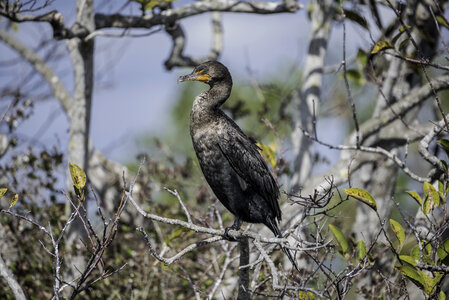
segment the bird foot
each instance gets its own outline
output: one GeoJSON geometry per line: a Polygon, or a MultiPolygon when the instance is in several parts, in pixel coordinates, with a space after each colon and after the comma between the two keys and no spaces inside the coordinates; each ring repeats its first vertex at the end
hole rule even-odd
{"type": "Polygon", "coordinates": [[[226,240],[234,242],[237,241],[235,238],[230,236],[229,233],[230,230],[239,230],[233,227],[235,226],[229,226],[231,227],[226,227],[225,230],[224,235],[223,235],[226,240]]]}
{"type": "Polygon", "coordinates": [[[230,230],[236,230],[236,231],[240,230],[240,229],[242,222],[239,218],[236,218],[234,222],[230,227],[226,227],[225,229],[224,238],[228,240],[229,241],[238,241],[235,238],[230,236],[229,233],[230,230]]]}

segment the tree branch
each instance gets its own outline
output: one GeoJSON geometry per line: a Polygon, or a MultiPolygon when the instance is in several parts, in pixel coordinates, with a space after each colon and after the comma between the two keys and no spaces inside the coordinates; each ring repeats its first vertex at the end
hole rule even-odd
{"type": "Polygon", "coordinates": [[[362,142],[370,136],[397,119],[397,116],[403,116],[415,107],[421,104],[431,96],[434,91],[437,92],[449,88],[449,75],[445,75],[436,78],[429,83],[426,84],[416,90],[411,91],[410,94],[391,106],[391,109],[386,110],[381,113],[378,118],[368,120],[360,126],[360,131],[362,142]]]}
{"type": "Polygon", "coordinates": [[[211,16],[212,20],[213,34],[213,41],[212,48],[209,55],[202,57],[198,57],[184,56],[183,53],[185,45],[185,37],[184,30],[177,20],[173,25],[166,25],[166,32],[172,37],[173,44],[170,56],[164,63],[166,68],[170,70],[174,67],[183,67],[188,66],[192,67],[209,60],[216,60],[219,56],[221,52],[222,48],[222,29],[221,14],[217,12],[212,12],[211,16]]]}
{"type": "Polygon", "coordinates": [[[179,20],[204,13],[216,11],[217,12],[251,13],[260,14],[271,14],[288,12],[292,13],[297,11],[302,8],[302,5],[295,1],[285,1],[265,2],[257,1],[249,2],[229,0],[223,1],[198,1],[180,8],[174,9],[169,9],[164,11],[159,14],[150,14],[143,16],[129,16],[118,14],[111,15],[99,14],[95,15],[96,29],[105,28],[131,28],[150,28],[157,25],[173,24],[175,20],[179,20]]]}

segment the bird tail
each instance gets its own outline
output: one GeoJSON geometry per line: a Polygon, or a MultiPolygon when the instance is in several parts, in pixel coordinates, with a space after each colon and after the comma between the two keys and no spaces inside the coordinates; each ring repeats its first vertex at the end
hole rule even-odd
{"type": "MultiPolygon", "coordinates": [[[[270,219],[268,219],[268,224],[266,224],[269,229],[273,232],[275,236],[279,238],[283,238],[283,236],[278,226],[274,220],[270,219]]],[[[290,250],[282,246],[281,247],[282,251],[284,252],[294,267],[299,273],[300,271],[298,267],[290,250]]]]}

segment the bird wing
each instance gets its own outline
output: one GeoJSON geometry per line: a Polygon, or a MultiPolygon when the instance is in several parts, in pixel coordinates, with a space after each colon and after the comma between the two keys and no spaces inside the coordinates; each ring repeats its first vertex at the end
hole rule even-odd
{"type": "Polygon", "coordinates": [[[276,216],[280,220],[281,218],[281,214],[278,202],[279,194],[279,189],[277,183],[258,150],[259,148],[242,132],[238,130],[234,130],[232,136],[226,135],[221,137],[218,143],[221,151],[227,159],[233,169],[242,180],[265,200],[276,216]]]}

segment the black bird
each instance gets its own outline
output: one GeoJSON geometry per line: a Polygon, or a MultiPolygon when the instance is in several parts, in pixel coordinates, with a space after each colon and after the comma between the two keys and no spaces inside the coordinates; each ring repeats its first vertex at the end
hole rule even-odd
{"type": "MultiPolygon", "coordinates": [[[[198,81],[206,83],[210,86],[209,90],[198,95],[195,99],[190,116],[190,132],[194,148],[204,175],[208,183],[219,200],[235,217],[235,221],[231,227],[226,228],[226,237],[230,229],[239,230],[243,221],[251,223],[261,223],[265,225],[273,232],[276,237],[283,238],[277,222],[281,220],[281,212],[278,202],[280,193],[277,183],[262,157],[256,144],[239,128],[237,124],[219,108],[229,98],[232,87],[232,79],[229,71],[224,65],[216,61],[209,61],[196,66],[191,74],[179,77],[178,82],[191,81],[198,81]]],[[[298,269],[291,254],[287,249],[282,248],[294,266],[298,269]]]]}

